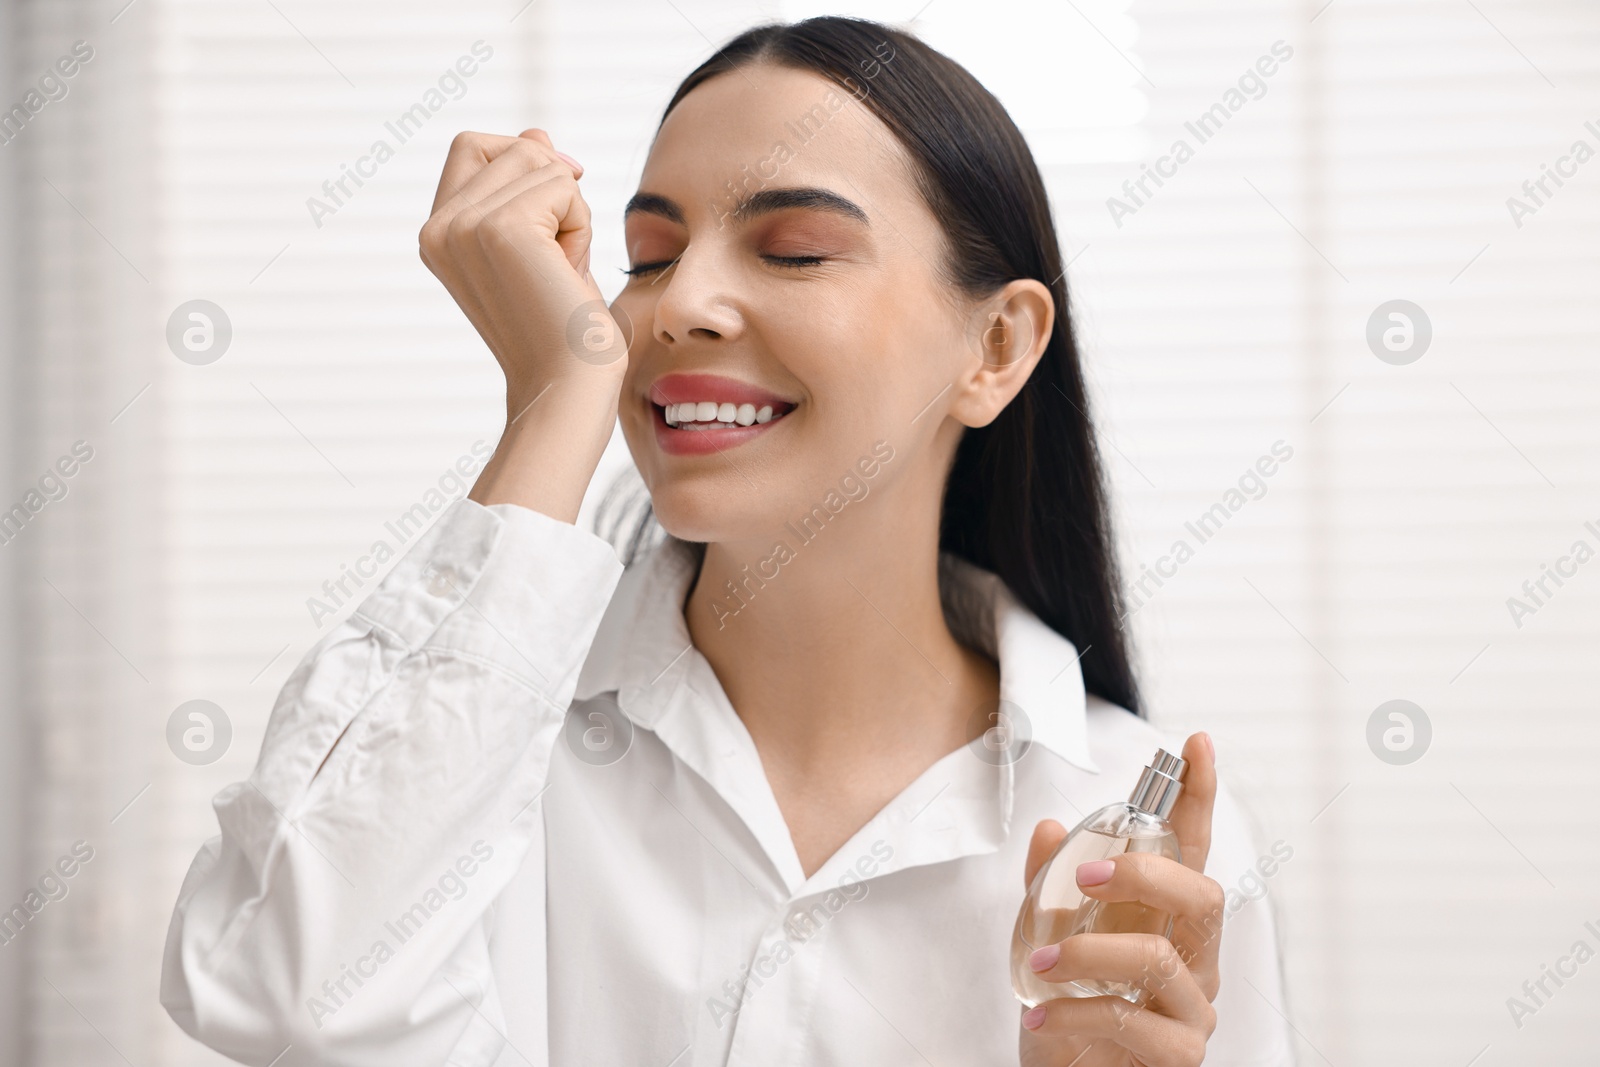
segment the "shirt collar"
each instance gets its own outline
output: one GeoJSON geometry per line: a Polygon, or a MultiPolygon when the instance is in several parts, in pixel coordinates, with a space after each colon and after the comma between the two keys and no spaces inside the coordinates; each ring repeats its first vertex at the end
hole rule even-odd
{"type": "MultiPolygon", "coordinates": [[[[997,575],[947,553],[940,555],[940,588],[947,619],[957,639],[984,652],[999,663],[1001,704],[1018,711],[1016,742],[1036,742],[1083,770],[1098,774],[1088,741],[1086,695],[1077,647],[1021,604],[997,575]]],[[[702,547],[668,537],[627,573],[620,583],[579,678],[575,699],[586,699],[603,692],[618,691],[623,709],[635,724],[652,730],[673,703],[652,697],[674,689],[674,679],[687,675],[686,661],[701,654],[694,650],[682,608],[700,563],[702,547]]]]}
{"type": "MultiPolygon", "coordinates": [[[[901,796],[911,814],[898,816],[886,809],[878,818],[916,822],[926,833],[885,870],[996,849],[1010,833],[1017,767],[1035,743],[1086,772],[1101,772],[1090,753],[1085,692],[1077,648],[1021,604],[997,575],[949,554],[940,555],[939,582],[946,619],[957,639],[991,656],[999,665],[1002,720],[972,747],[979,760],[949,755],[901,796]],[[990,789],[972,780],[974,775],[992,777],[995,806],[974,808],[971,788],[990,789]],[[946,791],[941,785],[959,781],[959,787],[946,791]]],[[[655,732],[675,754],[728,798],[762,841],[792,892],[805,883],[758,758],[734,759],[741,747],[754,747],[705,658],[692,645],[682,607],[702,560],[703,547],[668,537],[623,574],[576,684],[576,701],[614,692],[618,707],[634,725],[655,732]]],[[[811,879],[814,883],[834,875],[832,860],[811,879]]]]}

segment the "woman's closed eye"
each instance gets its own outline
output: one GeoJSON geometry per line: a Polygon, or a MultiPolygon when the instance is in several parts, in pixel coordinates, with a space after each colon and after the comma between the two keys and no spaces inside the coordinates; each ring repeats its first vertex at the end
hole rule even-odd
{"type": "Polygon", "coordinates": [[[765,255],[762,258],[775,265],[790,267],[804,267],[818,265],[824,262],[825,257],[816,255],[787,256],[765,255]]]}
{"type": "MultiPolygon", "coordinates": [[[[825,261],[825,257],[816,255],[792,256],[762,255],[762,259],[775,266],[790,268],[803,268],[818,265],[825,261]]],[[[670,260],[643,264],[630,268],[620,268],[625,275],[636,277],[658,272],[672,265],[677,260],[670,260]]]]}

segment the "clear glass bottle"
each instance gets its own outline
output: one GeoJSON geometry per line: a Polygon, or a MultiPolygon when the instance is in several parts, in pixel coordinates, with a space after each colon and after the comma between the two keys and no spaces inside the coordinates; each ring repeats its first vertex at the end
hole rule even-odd
{"type": "Polygon", "coordinates": [[[1181,861],[1179,845],[1168,818],[1181,790],[1186,761],[1159,748],[1127,802],[1117,802],[1094,812],[1072,829],[1034,878],[1017,917],[1011,953],[1012,983],[1017,997],[1030,1009],[1051,998],[1115,995],[1141,1006],[1149,1000],[1149,989],[1140,983],[1084,979],[1066,983],[1043,982],[1027,962],[1034,951],[1082,932],[1146,932],[1171,937],[1173,915],[1136,902],[1100,902],[1084,895],[1076,882],[1078,865],[1129,852],[1149,852],[1181,861]]]}

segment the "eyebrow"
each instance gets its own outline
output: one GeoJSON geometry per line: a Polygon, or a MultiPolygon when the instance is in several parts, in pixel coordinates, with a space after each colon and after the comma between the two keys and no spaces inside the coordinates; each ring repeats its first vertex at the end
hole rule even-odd
{"type": "MultiPolygon", "coordinates": [[[[742,199],[728,217],[737,222],[745,222],[762,215],[790,208],[804,208],[834,213],[870,226],[866,212],[853,202],[828,190],[814,186],[762,190],[742,199]]],[[[655,214],[679,225],[686,225],[684,212],[676,202],[667,197],[656,194],[639,192],[630,199],[623,213],[624,220],[634,213],[655,214]]]]}

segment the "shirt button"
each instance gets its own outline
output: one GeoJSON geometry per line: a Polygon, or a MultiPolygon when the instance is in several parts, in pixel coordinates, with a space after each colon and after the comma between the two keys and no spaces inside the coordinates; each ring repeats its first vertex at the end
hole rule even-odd
{"type": "Polygon", "coordinates": [[[432,595],[442,597],[450,593],[458,577],[454,569],[448,566],[428,569],[427,591],[432,595]]]}
{"type": "Polygon", "coordinates": [[[785,930],[790,941],[803,942],[809,939],[815,931],[813,927],[814,921],[810,913],[803,909],[798,907],[791,911],[785,924],[785,930]]]}

